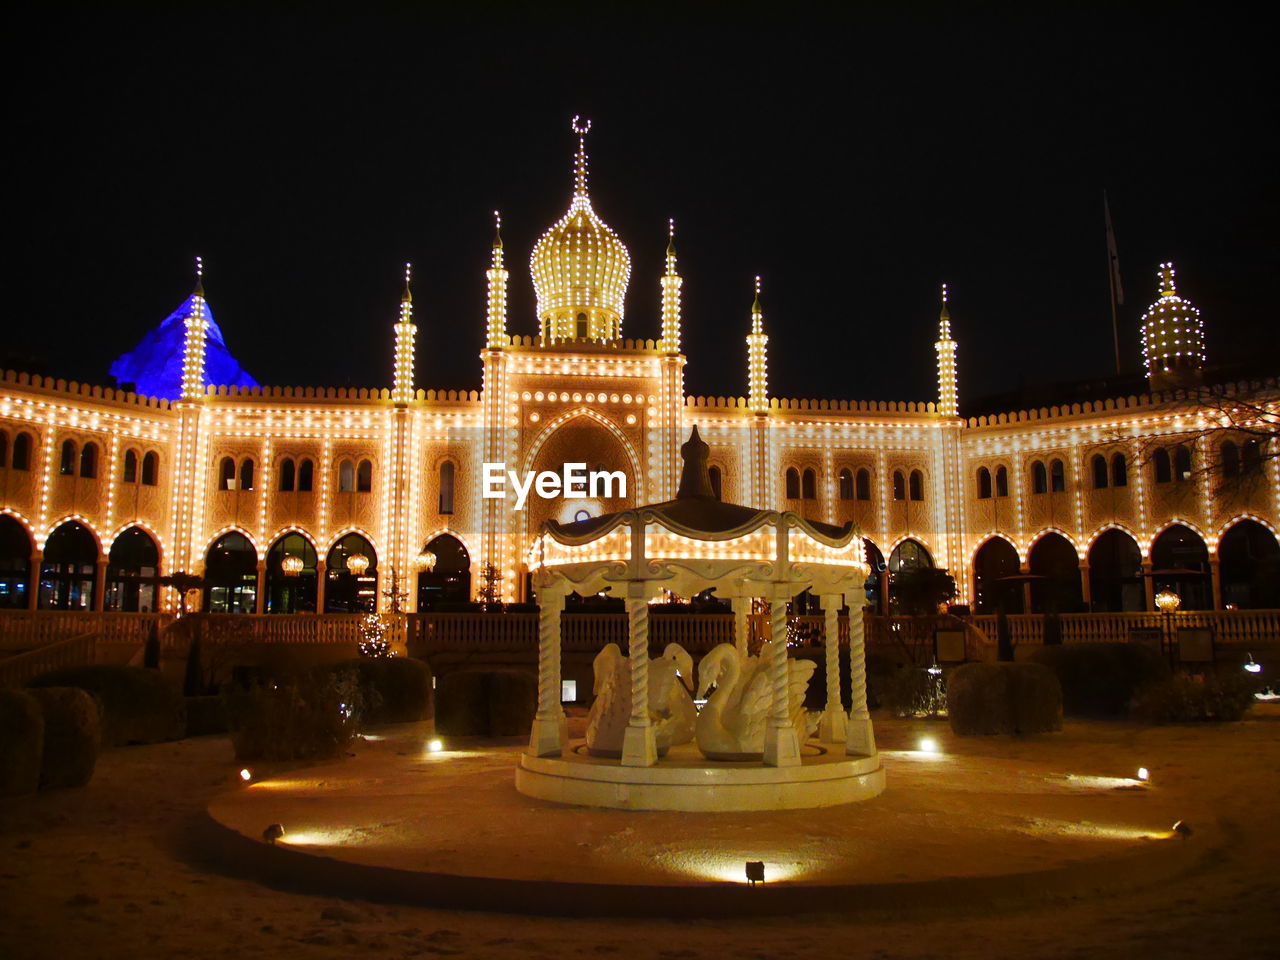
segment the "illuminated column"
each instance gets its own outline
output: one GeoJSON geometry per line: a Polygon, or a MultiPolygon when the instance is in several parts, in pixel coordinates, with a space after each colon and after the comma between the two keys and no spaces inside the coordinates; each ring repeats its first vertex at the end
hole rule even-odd
{"type": "Polygon", "coordinates": [[[324,558],[318,558],[316,565],[316,591],[315,612],[318,614],[325,612],[325,593],[327,577],[327,566],[324,558]]]}
{"type": "Polygon", "coordinates": [[[849,613],[848,623],[849,633],[849,660],[851,687],[851,703],[846,742],[846,752],[851,755],[872,756],[877,752],[867,701],[865,641],[864,635],[863,612],[856,596],[851,600],[846,596],[849,613]]]}
{"type": "Polygon", "coordinates": [[[30,572],[28,584],[28,595],[27,610],[38,610],[39,591],[43,559],[42,551],[34,551],[31,556],[30,565],[30,572]]]}
{"type": "Polygon", "coordinates": [[[265,595],[267,565],[265,559],[259,559],[257,566],[256,582],[255,605],[254,613],[259,615],[265,613],[265,595]]]}
{"type": "Polygon", "coordinates": [[[1091,581],[1090,576],[1090,564],[1086,561],[1080,561],[1079,565],[1081,584],[1082,598],[1086,611],[1092,611],[1091,581]]]}
{"type": "Polygon", "coordinates": [[[1209,559],[1211,577],[1212,605],[1212,610],[1219,610],[1223,609],[1221,571],[1219,558],[1215,550],[1209,559]]]}
{"type": "Polygon", "coordinates": [[[191,297],[192,307],[185,320],[185,335],[181,400],[196,400],[204,395],[204,374],[207,332],[208,327],[202,278],[202,257],[196,257],[196,283],[191,297]]]}
{"type": "Polygon", "coordinates": [[[947,305],[947,289],[944,283],[942,289],[942,303],[939,320],[939,338],[935,344],[937,356],[939,399],[938,404],[938,412],[945,417],[958,417],[958,393],[955,355],[957,346],[950,333],[950,317],[947,305]]]}
{"type": "Polygon", "coordinates": [[[538,694],[537,710],[532,726],[528,751],[532,756],[561,756],[566,739],[566,720],[562,705],[558,678],[561,653],[561,616],[565,595],[562,581],[544,569],[537,573],[536,587],[539,604],[538,694]]]}
{"type": "Polygon", "coordinates": [[[730,602],[734,618],[734,642],[740,658],[744,662],[748,655],[750,623],[749,619],[752,603],[751,597],[733,597],[730,602]]]}
{"type": "Polygon", "coordinates": [[[495,236],[492,249],[490,269],[486,273],[488,284],[487,319],[487,346],[492,349],[508,346],[509,340],[506,330],[506,308],[508,271],[504,267],[501,233],[501,219],[498,211],[494,211],[495,223],[495,236]]]}
{"type": "Polygon", "coordinates": [[[789,688],[789,661],[787,651],[787,595],[783,586],[779,585],[770,599],[771,630],[769,643],[762,652],[768,680],[772,688],[773,696],[765,733],[763,762],[767,765],[778,767],[795,766],[801,763],[799,737],[791,718],[789,688]]]}
{"type": "Polygon", "coordinates": [[[392,399],[398,406],[411,403],[414,397],[415,344],[417,328],[412,319],[412,300],[410,288],[411,264],[405,263],[405,285],[401,300],[399,319],[394,326],[395,346],[392,399]]]}
{"type": "Polygon", "coordinates": [[[1144,587],[1145,611],[1152,612],[1156,610],[1154,598],[1155,597],[1154,578],[1150,576],[1152,565],[1149,560],[1144,559],[1141,564],[1141,571],[1144,587]]]}
{"type": "Polygon", "coordinates": [[[630,668],[631,696],[631,712],[623,743],[621,763],[626,766],[653,766],[657,759],[656,747],[649,709],[649,627],[646,585],[642,582],[628,583],[628,594],[626,601],[629,629],[628,653],[630,668]]]}
{"type": "Polygon", "coordinates": [[[750,408],[757,413],[765,413],[768,409],[767,364],[767,347],[768,337],[763,330],[763,318],[760,300],[761,281],[758,275],[755,279],[755,297],[751,310],[752,319],[751,332],[747,337],[748,353],[748,377],[749,393],[748,400],[750,408]]]}
{"type": "Polygon", "coordinates": [[[666,271],[660,282],[662,293],[662,350],[667,353],[679,353],[681,348],[680,290],[682,285],[682,279],[676,271],[676,256],[674,246],[674,219],[669,221],[669,241],[666,253],[666,271]]]}
{"type": "Polygon", "coordinates": [[[100,612],[104,610],[105,590],[108,561],[105,557],[100,559],[96,562],[91,605],[91,609],[100,612]]]}
{"type": "Polygon", "coordinates": [[[838,594],[821,596],[825,619],[823,640],[826,677],[826,700],[825,709],[819,725],[819,740],[825,743],[844,743],[847,737],[847,715],[844,711],[840,695],[839,649],[839,611],[843,597],[838,594]]]}

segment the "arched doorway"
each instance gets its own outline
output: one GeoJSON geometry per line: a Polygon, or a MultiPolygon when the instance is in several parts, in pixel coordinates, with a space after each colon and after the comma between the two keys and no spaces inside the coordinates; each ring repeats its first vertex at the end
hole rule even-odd
{"type": "Polygon", "coordinates": [[[126,612],[148,612],[157,610],[159,595],[159,551],[153,538],[142,528],[131,527],[116,537],[110,549],[104,605],[107,610],[126,612]]]}
{"type": "Polygon", "coordinates": [[[440,534],[428,542],[423,549],[435,555],[435,564],[431,571],[419,570],[417,581],[417,610],[421,612],[454,608],[468,603],[471,596],[471,577],[469,553],[460,540],[450,534],[440,534]]]}
{"type": "Polygon", "coordinates": [[[232,531],[219,538],[209,549],[206,558],[204,610],[216,613],[255,613],[257,597],[257,550],[247,537],[238,531],[232,531]]]}
{"type": "Polygon", "coordinates": [[[0,514],[0,609],[26,609],[29,604],[30,561],[32,550],[32,544],[25,527],[15,518],[7,514],[0,514]]]}
{"type": "Polygon", "coordinates": [[[1280,609],[1280,545],[1270,530],[1259,522],[1245,518],[1232,526],[1220,539],[1218,549],[1223,603],[1244,609],[1280,609]]]}
{"type": "Polygon", "coordinates": [[[326,559],[325,613],[350,613],[373,612],[377,609],[378,586],[377,555],[369,541],[358,533],[349,533],[341,538],[330,550],[326,559]]]}
{"type": "Polygon", "coordinates": [[[1023,592],[1019,581],[1006,581],[1002,578],[1017,576],[1020,572],[1020,561],[1016,550],[1008,541],[994,536],[981,546],[974,557],[975,593],[975,612],[981,614],[995,614],[1001,605],[1007,614],[1023,613],[1023,592]]]}
{"type": "Polygon", "coordinates": [[[869,568],[869,574],[864,586],[867,605],[871,607],[876,614],[886,613],[888,594],[887,585],[888,569],[882,553],[876,544],[864,537],[865,558],[869,568]]]}
{"type": "Polygon", "coordinates": [[[890,554],[888,565],[891,612],[904,615],[927,615],[935,612],[940,593],[937,575],[933,574],[934,564],[932,556],[926,548],[916,540],[908,539],[898,544],[890,554]]]}
{"type": "Polygon", "coordinates": [[[280,537],[269,550],[267,555],[264,611],[269,614],[314,613],[316,608],[318,555],[310,540],[299,532],[290,532],[280,537]],[[294,569],[299,560],[302,568],[294,569]],[[290,567],[284,566],[287,558],[290,567]]]}
{"type": "Polygon", "coordinates": [[[40,609],[93,610],[94,577],[99,554],[97,542],[90,530],[77,522],[69,521],[56,528],[46,541],[41,572],[39,604],[40,609]]]}
{"type": "Polygon", "coordinates": [[[1083,599],[1078,555],[1074,546],[1062,535],[1048,532],[1034,544],[1029,553],[1028,562],[1030,573],[1045,579],[1031,581],[1032,613],[1073,613],[1083,610],[1083,599]]]}
{"type": "Polygon", "coordinates": [[[1159,535],[1153,544],[1151,552],[1151,568],[1155,592],[1171,590],[1181,597],[1181,609],[1190,610],[1212,609],[1212,590],[1209,576],[1208,553],[1205,543],[1196,532],[1181,524],[1174,524],[1159,535]]]}
{"type": "Polygon", "coordinates": [[[1094,540],[1088,552],[1091,606],[1093,612],[1142,612],[1145,608],[1145,593],[1143,584],[1141,552],[1135,540],[1123,530],[1113,528],[1104,532],[1094,540]]]}

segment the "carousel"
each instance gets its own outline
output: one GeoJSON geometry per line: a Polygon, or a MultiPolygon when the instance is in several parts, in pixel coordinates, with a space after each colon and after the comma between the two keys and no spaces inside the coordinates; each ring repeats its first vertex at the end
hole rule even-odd
{"type": "Polygon", "coordinates": [[[516,788],[523,794],[554,802],[629,809],[690,811],[800,809],[848,803],[878,795],[885,787],[867,706],[862,621],[863,585],[867,575],[862,539],[853,523],[840,527],[804,519],[796,514],[722,503],[714,495],[707,467],[709,448],[695,429],[682,447],[683,471],[675,500],[565,524],[546,521],[528,558],[539,603],[538,705],[529,743],[516,772],[516,788]],[[628,652],[611,643],[596,657],[594,699],[583,740],[569,743],[561,697],[560,617],[568,594],[589,595],[607,590],[625,599],[628,621],[628,652]],[[649,605],[668,592],[689,597],[709,591],[732,604],[735,640],[706,652],[694,677],[690,655],[673,643],[652,659],[649,647],[649,605]],[[816,663],[789,657],[787,603],[806,589],[820,598],[824,612],[825,710],[811,711],[804,705],[816,663]],[[851,705],[847,714],[840,698],[839,609],[848,606],[851,705]],[[770,629],[757,657],[748,654],[748,614],[758,601],[768,604],[770,629]]]}

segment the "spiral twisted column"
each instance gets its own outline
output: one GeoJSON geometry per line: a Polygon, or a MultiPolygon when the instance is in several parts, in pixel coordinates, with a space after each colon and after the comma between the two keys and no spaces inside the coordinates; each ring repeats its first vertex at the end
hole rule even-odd
{"type": "Polygon", "coordinates": [[[819,728],[819,740],[825,743],[844,743],[847,736],[847,716],[844,712],[840,694],[839,645],[839,610],[842,599],[841,595],[823,595],[822,602],[824,613],[824,648],[826,687],[826,702],[819,728]]]}
{"type": "Polygon", "coordinates": [[[631,713],[623,744],[622,764],[628,766],[649,766],[655,764],[657,757],[649,706],[649,620],[647,599],[639,589],[629,593],[626,600],[629,628],[629,654],[631,689],[631,713]]]}
{"type": "Polygon", "coordinates": [[[770,641],[766,650],[768,677],[773,690],[773,700],[768,720],[764,748],[764,763],[773,766],[791,766],[800,764],[800,748],[798,734],[791,720],[789,697],[789,669],[787,649],[787,597],[780,591],[770,600],[770,641]]]}
{"type": "Polygon", "coordinates": [[[550,583],[539,583],[538,660],[538,705],[531,732],[529,752],[536,756],[561,756],[565,741],[565,717],[560,699],[561,619],[564,600],[563,592],[553,589],[550,583]]]}
{"type": "Polygon", "coordinates": [[[867,703],[866,680],[866,661],[862,608],[855,603],[850,605],[849,624],[849,657],[851,696],[851,708],[849,716],[846,744],[847,753],[856,755],[873,756],[876,752],[873,730],[867,703]]]}
{"type": "Polygon", "coordinates": [[[735,597],[730,599],[734,620],[734,645],[743,660],[748,654],[750,624],[749,617],[752,601],[750,597],[735,597]]]}

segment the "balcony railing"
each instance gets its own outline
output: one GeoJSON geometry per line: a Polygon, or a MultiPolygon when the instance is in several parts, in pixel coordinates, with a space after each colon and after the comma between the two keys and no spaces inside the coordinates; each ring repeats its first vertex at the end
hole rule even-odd
{"type": "Polygon", "coordinates": [[[163,628],[174,619],[173,614],[161,612],[135,613],[45,610],[0,610],[0,655],[30,650],[86,633],[96,633],[103,643],[143,643],[150,634],[153,624],[159,623],[163,628]]]}

